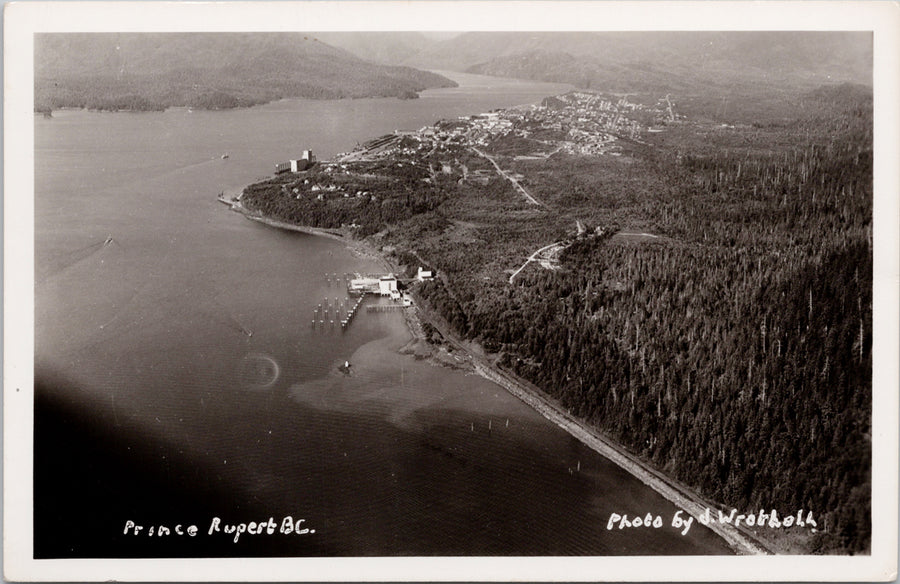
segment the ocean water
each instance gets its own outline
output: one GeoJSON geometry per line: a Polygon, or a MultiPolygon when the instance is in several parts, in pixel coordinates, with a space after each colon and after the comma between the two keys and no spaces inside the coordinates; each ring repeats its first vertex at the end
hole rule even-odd
{"type": "Polygon", "coordinates": [[[102,557],[726,554],[729,550],[714,534],[696,525],[684,536],[669,525],[677,508],[486,380],[396,353],[408,338],[401,317],[394,313],[360,313],[347,331],[310,325],[317,305],[345,298],[344,288],[325,275],[380,270],[375,260],[354,255],[337,241],[269,228],[234,214],[214,198],[270,174],[273,164],[310,147],[322,159],[395,129],[412,130],[441,119],[537,101],[566,87],[454,74],[461,87],[425,92],[419,100],[371,99],[332,101],[287,100],[255,108],[217,112],[176,109],[161,113],[55,112],[52,119],[35,118],[35,557],[102,557]],[[666,524],[658,528],[606,529],[610,513],[660,516],[666,524]],[[279,524],[274,534],[235,535],[209,529],[215,517],[224,525],[268,521],[279,524]],[[160,527],[197,525],[198,535],[146,535],[160,527]],[[310,532],[287,534],[278,532],[286,516],[310,532]],[[350,376],[336,369],[347,359],[352,363],[350,376]],[[127,522],[144,526],[137,536],[127,522]]]}

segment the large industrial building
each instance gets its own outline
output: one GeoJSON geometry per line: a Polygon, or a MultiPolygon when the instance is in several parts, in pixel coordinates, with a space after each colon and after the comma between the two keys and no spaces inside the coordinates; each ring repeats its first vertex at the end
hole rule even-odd
{"type": "Polygon", "coordinates": [[[292,159],[286,162],[279,163],[275,164],[275,171],[277,175],[284,172],[300,172],[307,169],[314,164],[316,160],[312,150],[304,150],[300,158],[298,159],[292,159]]]}
{"type": "Polygon", "coordinates": [[[398,292],[397,283],[397,278],[392,274],[377,276],[358,276],[357,278],[351,279],[348,285],[348,293],[352,295],[373,294],[384,296],[390,296],[398,292]]]}

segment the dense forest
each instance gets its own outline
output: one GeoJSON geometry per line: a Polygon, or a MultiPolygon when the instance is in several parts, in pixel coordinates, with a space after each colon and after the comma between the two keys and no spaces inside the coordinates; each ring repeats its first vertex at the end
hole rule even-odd
{"type": "Polygon", "coordinates": [[[278,177],[246,187],[242,197],[243,204],[247,210],[292,223],[321,228],[351,227],[357,237],[367,237],[383,229],[389,224],[400,223],[415,217],[421,222],[422,215],[434,210],[443,202],[456,185],[450,177],[438,176],[432,181],[426,169],[412,164],[398,165],[385,163],[374,167],[368,166],[362,182],[327,168],[314,167],[297,178],[278,177]],[[330,189],[320,196],[308,186],[327,182],[330,189]]]}
{"type": "MultiPolygon", "coordinates": [[[[392,171],[402,180],[375,196],[347,198],[337,203],[283,195],[290,186],[257,185],[244,192],[257,210],[316,225],[358,224],[360,234],[394,250],[399,260],[412,265],[423,261],[441,274],[415,291],[462,337],[479,342],[502,367],[534,383],[567,408],[649,462],[722,505],[746,510],[775,509],[781,514],[814,511],[818,530],[806,543],[811,553],[867,552],[871,543],[871,475],[873,202],[871,89],[845,84],[799,94],[779,107],[777,102],[747,103],[742,115],[756,121],[743,125],[726,125],[712,118],[675,123],[641,143],[627,143],[619,157],[555,155],[543,160],[504,160],[547,208],[529,207],[503,179],[477,185],[414,168],[392,171]],[[533,250],[560,239],[568,242],[555,270],[532,263],[510,284],[509,275],[533,250]],[[574,234],[576,220],[590,228],[574,234]]],[[[458,161],[472,170],[478,161],[460,151],[458,161]]]]}
{"type": "Polygon", "coordinates": [[[378,65],[300,33],[112,33],[82,34],[36,34],[35,41],[35,110],[45,112],[64,107],[104,110],[162,110],[168,107],[181,106],[208,109],[222,109],[254,105],[285,98],[335,99],[361,97],[399,97],[407,100],[426,88],[456,86],[453,82],[439,75],[407,67],[378,65]]]}
{"type": "Polygon", "coordinates": [[[716,149],[653,162],[670,187],[645,202],[646,220],[670,240],[663,243],[616,244],[607,238],[593,238],[569,247],[563,255],[565,270],[530,270],[513,287],[484,290],[460,273],[452,281],[455,298],[439,290],[439,283],[422,291],[462,333],[502,352],[502,363],[534,383],[638,453],[715,500],[744,510],[776,505],[786,509],[814,509],[827,519],[812,551],[836,549],[865,550],[870,545],[869,465],[871,453],[872,181],[870,100],[847,103],[845,89],[809,97],[819,100],[822,114],[778,131],[801,140],[769,151],[750,148],[716,149]]]}

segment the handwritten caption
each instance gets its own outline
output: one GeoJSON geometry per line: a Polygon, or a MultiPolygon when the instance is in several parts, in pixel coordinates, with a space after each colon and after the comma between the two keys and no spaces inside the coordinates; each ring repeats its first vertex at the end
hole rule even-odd
{"type": "Polygon", "coordinates": [[[668,522],[659,514],[648,513],[642,516],[630,516],[626,514],[612,513],[606,525],[606,530],[643,528],[658,529],[667,525],[680,531],[681,535],[687,535],[696,519],[698,523],[707,526],[716,523],[724,525],[773,528],[773,529],[797,527],[810,528],[814,533],[817,525],[812,511],[808,511],[805,515],[802,509],[794,515],[779,516],[776,510],[772,510],[768,513],[761,509],[758,513],[748,513],[738,514],[737,509],[733,509],[727,514],[720,510],[715,513],[707,507],[704,512],[695,517],[682,510],[677,511],[668,522]]]}
{"type": "Polygon", "coordinates": [[[159,524],[146,526],[137,524],[134,520],[125,520],[123,535],[154,537],[187,537],[192,538],[204,533],[208,536],[213,536],[217,534],[233,535],[233,543],[237,543],[242,535],[272,535],[276,534],[289,535],[309,535],[317,533],[315,529],[307,527],[305,518],[294,520],[292,516],[286,516],[277,523],[274,517],[269,517],[267,521],[240,523],[224,523],[220,517],[213,517],[210,521],[208,529],[201,532],[197,525],[176,524],[172,526],[159,524]]]}

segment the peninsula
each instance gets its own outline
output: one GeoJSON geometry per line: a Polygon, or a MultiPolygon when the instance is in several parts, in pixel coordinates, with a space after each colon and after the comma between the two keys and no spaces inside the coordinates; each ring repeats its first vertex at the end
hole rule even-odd
{"type": "Polygon", "coordinates": [[[839,84],[797,94],[794,99],[732,101],[728,118],[717,108],[682,113],[678,96],[667,94],[613,95],[578,90],[541,103],[438,122],[419,130],[385,135],[302,172],[282,174],[245,188],[233,208],[277,227],[322,230],[381,255],[396,270],[434,269],[438,277],[412,288],[418,309],[412,328],[423,342],[464,354],[473,370],[493,380],[696,517],[706,510],[816,511],[817,528],[710,525],[739,552],[841,553],[866,551],[870,544],[870,467],[858,463],[871,457],[872,173],[872,96],[868,87],[839,84]]]}
{"type": "Polygon", "coordinates": [[[437,74],[408,67],[376,64],[325,43],[310,33],[281,32],[275,33],[169,33],[39,34],[35,36],[35,111],[45,113],[64,107],[112,111],[142,111],[181,107],[216,110],[251,106],[289,98],[328,99],[379,97],[415,98],[423,89],[456,86],[455,82],[437,74]]]}

